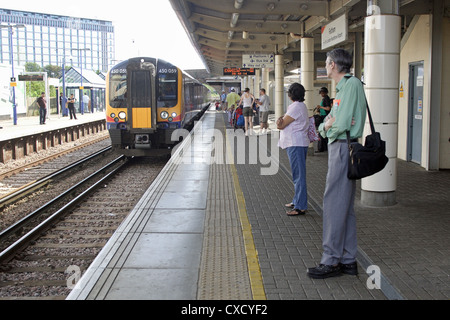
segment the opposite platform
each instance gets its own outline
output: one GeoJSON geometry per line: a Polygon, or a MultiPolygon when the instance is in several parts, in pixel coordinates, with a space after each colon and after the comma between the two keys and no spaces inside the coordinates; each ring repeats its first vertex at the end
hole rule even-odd
{"type": "Polygon", "coordinates": [[[17,125],[13,125],[13,120],[1,120],[0,123],[0,141],[2,141],[41,133],[49,131],[61,129],[79,124],[87,123],[105,119],[105,112],[97,112],[93,113],[86,113],[83,115],[77,113],[77,120],[72,120],[68,117],[61,117],[58,115],[52,115],[48,117],[45,125],[39,125],[39,117],[34,116],[32,117],[28,117],[18,118],[17,125]]]}

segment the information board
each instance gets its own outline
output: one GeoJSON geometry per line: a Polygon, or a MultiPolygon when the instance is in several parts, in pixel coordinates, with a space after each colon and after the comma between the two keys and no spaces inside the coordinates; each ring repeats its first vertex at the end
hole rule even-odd
{"type": "Polygon", "coordinates": [[[253,54],[249,55],[243,55],[242,58],[243,62],[243,67],[252,68],[274,68],[274,64],[275,58],[274,54],[253,54]]]}
{"type": "Polygon", "coordinates": [[[255,75],[255,69],[253,68],[236,68],[232,67],[234,68],[225,68],[223,69],[223,73],[225,76],[228,75],[234,76],[243,75],[255,75]]]}

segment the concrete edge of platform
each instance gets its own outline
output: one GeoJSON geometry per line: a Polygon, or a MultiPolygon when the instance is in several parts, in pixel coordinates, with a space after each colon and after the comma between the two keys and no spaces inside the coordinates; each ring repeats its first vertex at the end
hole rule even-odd
{"type": "MultiPolygon", "coordinates": [[[[162,185],[166,184],[176,171],[178,159],[185,143],[190,143],[191,139],[185,139],[175,151],[170,159],[127,217],[122,223],[75,285],[71,292],[65,300],[82,300],[91,299],[90,295],[93,293],[97,296],[102,297],[106,296],[105,288],[117,275],[113,267],[118,264],[118,260],[123,259],[126,254],[125,252],[131,242],[136,241],[138,231],[137,229],[145,215],[141,215],[143,210],[153,210],[148,204],[143,206],[150,198],[153,203],[158,200],[162,194],[160,190],[162,185]],[[105,281],[100,289],[94,289],[100,281],[105,281]]],[[[192,135],[195,131],[195,127],[190,133],[192,135]]]]}

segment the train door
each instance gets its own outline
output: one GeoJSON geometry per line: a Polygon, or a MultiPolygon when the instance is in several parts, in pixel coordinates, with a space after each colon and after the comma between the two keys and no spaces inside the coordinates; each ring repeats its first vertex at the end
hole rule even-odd
{"type": "Polygon", "coordinates": [[[156,112],[155,89],[155,67],[153,63],[139,59],[141,60],[131,61],[130,62],[127,68],[128,80],[128,115],[131,122],[131,129],[156,129],[156,112]]]}
{"type": "Polygon", "coordinates": [[[423,117],[423,98],[424,76],[424,69],[423,62],[410,64],[409,95],[409,120],[408,143],[408,160],[419,164],[421,163],[422,155],[422,139],[423,117]]]}

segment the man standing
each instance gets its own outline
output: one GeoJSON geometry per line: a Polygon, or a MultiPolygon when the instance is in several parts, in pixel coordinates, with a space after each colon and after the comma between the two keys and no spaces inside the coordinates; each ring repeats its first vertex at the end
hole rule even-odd
{"type": "Polygon", "coordinates": [[[37,100],[38,106],[39,104],[39,109],[40,123],[41,125],[45,124],[47,112],[47,102],[45,98],[45,92],[42,92],[40,97],[37,100]]]}
{"type": "Polygon", "coordinates": [[[307,270],[308,277],[319,279],[336,276],[342,273],[356,275],[357,271],[356,256],[357,252],[356,221],[354,209],[354,204],[356,185],[356,181],[347,179],[349,155],[346,132],[349,131],[352,141],[362,137],[366,114],[366,101],[363,86],[361,81],[349,74],[353,61],[352,56],[346,51],[342,49],[335,49],[327,53],[326,68],[328,77],[335,80],[337,93],[332,110],[319,127],[320,134],[329,140],[328,149],[328,169],[323,204],[323,254],[319,266],[307,270]]]}
{"type": "Polygon", "coordinates": [[[83,99],[84,111],[85,112],[92,112],[90,106],[90,99],[87,93],[84,93],[83,99]]]}
{"type": "Polygon", "coordinates": [[[260,93],[260,97],[258,101],[256,102],[260,107],[260,134],[267,134],[268,124],[269,108],[270,104],[270,100],[268,96],[266,94],[266,90],[261,88],[260,93]]]}
{"type": "Polygon", "coordinates": [[[227,106],[231,108],[232,105],[235,105],[235,110],[238,107],[237,102],[240,101],[241,97],[236,93],[234,88],[235,87],[231,88],[231,93],[228,94],[226,98],[227,104],[227,106]]]}
{"type": "Polygon", "coordinates": [[[67,102],[69,111],[70,118],[71,120],[73,119],[77,120],[75,112],[75,105],[76,99],[75,99],[73,94],[71,94],[70,97],[67,102]]]}

